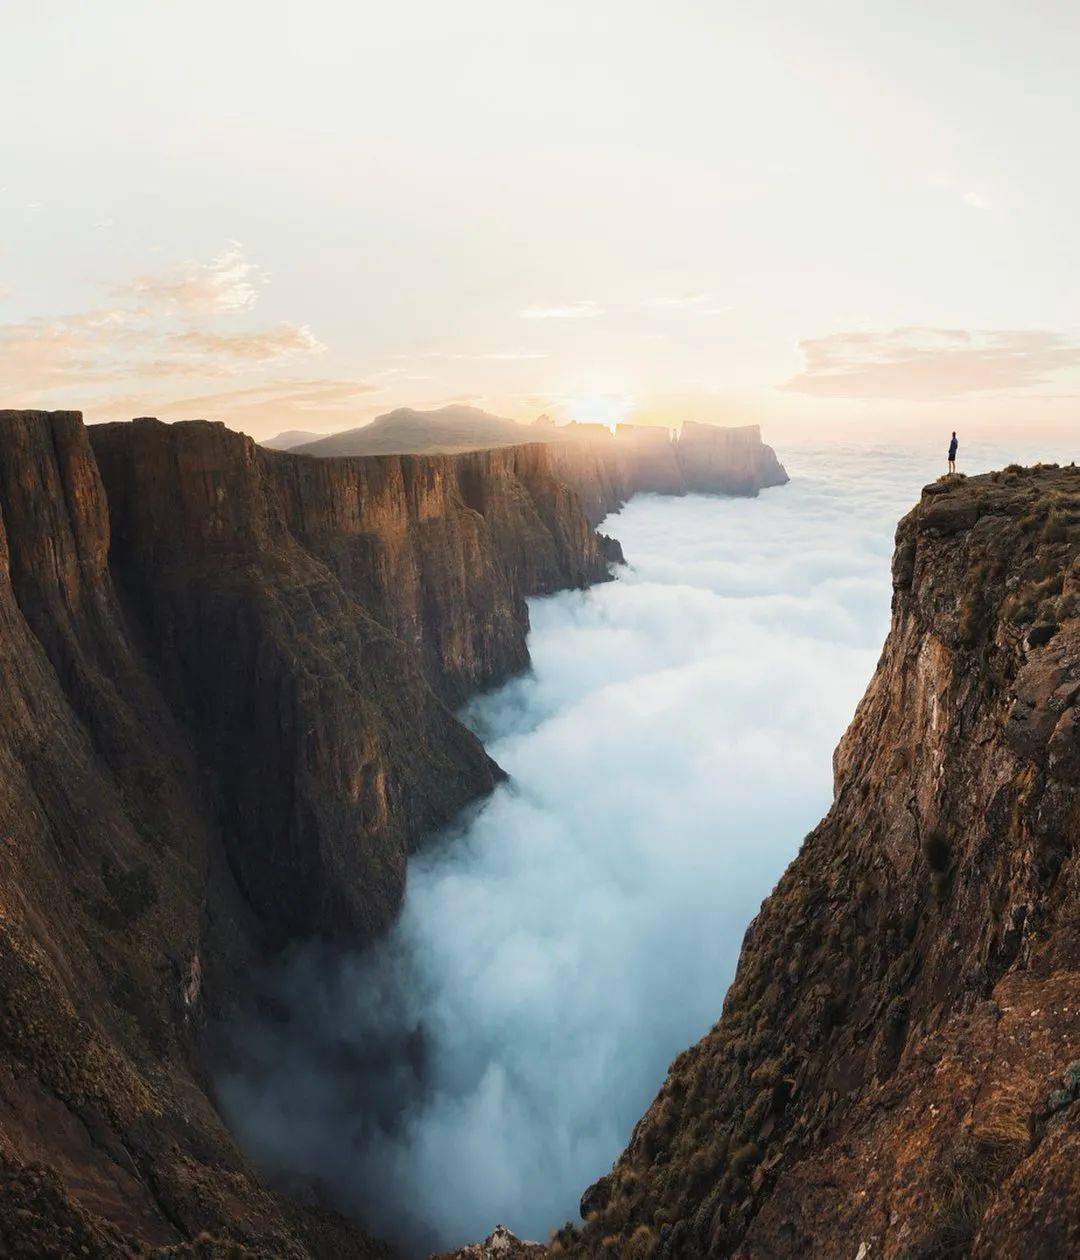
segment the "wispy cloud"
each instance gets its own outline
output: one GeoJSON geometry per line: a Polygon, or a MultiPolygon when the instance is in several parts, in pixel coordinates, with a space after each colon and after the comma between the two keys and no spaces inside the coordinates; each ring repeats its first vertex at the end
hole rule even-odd
{"type": "Polygon", "coordinates": [[[981,392],[1030,387],[1042,384],[1057,373],[1080,366],[1080,340],[1057,333],[1033,330],[974,331],[936,328],[908,327],[885,332],[850,332],[798,342],[805,368],[781,386],[784,390],[823,397],[878,398],[918,401],[943,400],[981,392]]]}
{"type": "Polygon", "coordinates": [[[138,414],[153,415],[166,420],[205,418],[223,419],[233,427],[262,435],[290,428],[316,429],[330,431],[355,424],[372,410],[371,400],[379,394],[380,387],[363,380],[317,378],[285,380],[212,392],[194,393],[164,399],[160,391],[140,390],[115,394],[99,399],[92,410],[92,419],[125,417],[138,414]]]}
{"type": "Polygon", "coordinates": [[[178,410],[193,413],[203,409],[233,408],[237,407],[286,406],[300,410],[343,406],[354,403],[377,391],[379,387],[360,380],[316,379],[288,380],[224,391],[194,395],[174,400],[168,404],[170,412],[178,410]]]}
{"type": "Polygon", "coordinates": [[[257,304],[260,289],[268,280],[267,274],[247,259],[240,243],[233,241],[216,257],[207,263],[187,262],[160,273],[137,276],[118,293],[122,296],[133,293],[142,303],[174,313],[190,315],[207,315],[248,311],[257,304]]]}
{"type": "Polygon", "coordinates": [[[97,310],[48,320],[33,319],[0,325],[0,377],[11,396],[18,400],[24,391],[32,391],[35,397],[54,388],[79,382],[99,382],[113,379],[119,371],[115,353],[129,344],[131,336],[126,313],[120,310],[97,310]]]}
{"type": "Polygon", "coordinates": [[[705,292],[698,292],[689,294],[674,296],[656,297],[648,300],[641,305],[647,308],[654,308],[684,310],[703,306],[711,300],[712,295],[705,292]]]}
{"type": "Polygon", "coordinates": [[[558,319],[580,319],[595,318],[604,314],[603,309],[593,300],[580,300],[575,302],[548,306],[534,306],[526,308],[520,312],[522,318],[537,320],[558,319]]]}
{"type": "Polygon", "coordinates": [[[457,352],[432,350],[410,354],[402,354],[396,357],[403,359],[417,359],[447,361],[480,362],[511,362],[547,359],[549,355],[545,352],[523,351],[457,352]]]}
{"type": "Polygon", "coordinates": [[[251,332],[227,333],[193,330],[175,334],[169,343],[180,352],[224,360],[236,360],[249,363],[265,363],[301,354],[315,354],[324,352],[326,347],[317,339],[307,325],[283,324],[274,328],[251,332]]]}
{"type": "Polygon", "coordinates": [[[936,173],[928,177],[928,181],[931,185],[959,198],[963,203],[972,208],[985,211],[993,208],[993,203],[990,197],[978,187],[947,173],[936,173]]]}
{"type": "Polygon", "coordinates": [[[714,294],[702,290],[686,293],[662,294],[620,304],[602,305],[594,300],[580,300],[568,303],[528,307],[518,313],[523,318],[538,320],[563,320],[590,319],[605,316],[624,318],[647,316],[663,317],[677,315],[693,317],[722,315],[730,312],[730,306],[717,304],[714,294]]]}
{"type": "Polygon", "coordinates": [[[143,274],[113,289],[111,304],[69,314],[0,323],[0,377],[11,405],[64,404],[94,408],[95,396],[102,388],[119,384],[162,382],[182,377],[206,379],[243,375],[273,363],[321,353],[325,348],[306,324],[286,322],[267,328],[236,328],[236,321],[254,306],[266,274],[246,258],[240,246],[233,242],[206,263],[189,262],[152,274],[143,274]]]}

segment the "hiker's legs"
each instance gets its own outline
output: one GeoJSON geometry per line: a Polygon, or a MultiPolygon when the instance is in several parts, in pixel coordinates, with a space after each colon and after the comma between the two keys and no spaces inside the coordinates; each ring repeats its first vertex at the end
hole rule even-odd
{"type": "Polygon", "coordinates": [[[955,475],[956,470],[955,465],[955,460],[951,458],[948,462],[948,468],[949,474],[955,475]]]}

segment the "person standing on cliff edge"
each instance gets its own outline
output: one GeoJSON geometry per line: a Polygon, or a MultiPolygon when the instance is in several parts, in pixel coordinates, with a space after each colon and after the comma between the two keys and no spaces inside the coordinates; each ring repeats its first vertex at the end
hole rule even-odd
{"type": "Polygon", "coordinates": [[[955,463],[958,446],[957,434],[953,431],[948,450],[948,470],[949,474],[956,474],[956,469],[955,463]]]}

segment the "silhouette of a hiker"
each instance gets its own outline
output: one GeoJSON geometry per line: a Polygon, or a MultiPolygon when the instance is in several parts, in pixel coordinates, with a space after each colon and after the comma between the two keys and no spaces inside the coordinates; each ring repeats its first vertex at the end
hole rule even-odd
{"type": "Polygon", "coordinates": [[[951,475],[956,473],[956,468],[955,464],[958,445],[957,436],[955,431],[953,431],[948,450],[948,471],[951,475]]]}

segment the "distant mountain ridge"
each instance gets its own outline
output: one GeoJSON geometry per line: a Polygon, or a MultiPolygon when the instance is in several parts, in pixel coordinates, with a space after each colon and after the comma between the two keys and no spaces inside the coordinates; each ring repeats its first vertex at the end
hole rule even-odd
{"type": "Polygon", "coordinates": [[[398,454],[450,454],[539,442],[550,447],[553,471],[580,497],[587,516],[594,526],[638,493],[681,494],[692,492],[755,496],[762,488],[785,484],[789,478],[772,448],[763,443],[758,425],[728,427],[687,421],[677,434],[663,426],[619,424],[614,431],[604,424],[572,422],[561,426],[545,416],[527,425],[470,406],[452,405],[432,410],[398,408],[361,427],[291,448],[290,453],[324,458],[398,454]]]}
{"type": "Polygon", "coordinates": [[[451,404],[440,408],[428,410],[400,407],[377,417],[368,424],[326,436],[310,434],[310,440],[288,445],[296,453],[323,456],[417,453],[454,453],[459,451],[517,444],[535,439],[534,428],[468,405],[451,404]]]}
{"type": "Polygon", "coordinates": [[[312,431],[298,430],[286,430],[270,438],[264,439],[259,443],[265,448],[275,450],[291,450],[299,446],[320,440],[324,435],[312,431]]]}

